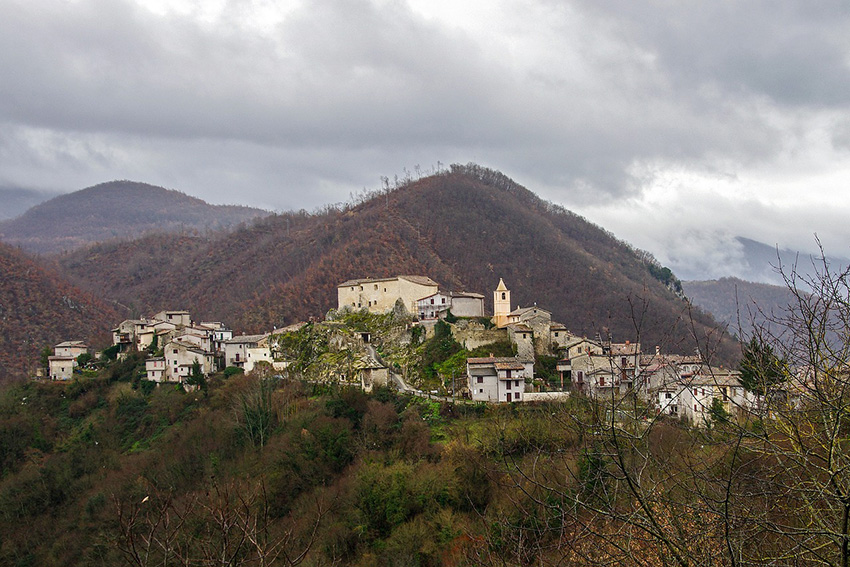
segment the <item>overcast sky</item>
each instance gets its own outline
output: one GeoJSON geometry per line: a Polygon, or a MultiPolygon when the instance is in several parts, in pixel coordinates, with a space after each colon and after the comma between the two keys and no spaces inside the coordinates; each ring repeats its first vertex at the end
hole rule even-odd
{"type": "Polygon", "coordinates": [[[257,0],[0,0],[0,186],[70,191],[113,179],[133,179],[180,190],[214,203],[246,204],[276,210],[309,209],[349,199],[352,192],[379,187],[380,179],[442,164],[474,162],[502,171],[546,199],[576,211],[633,244],[650,251],[685,278],[733,275],[741,258],[735,235],[779,246],[811,251],[815,232],[832,255],[850,256],[850,11],[846,2],[720,1],[693,2],[452,0],[340,1],[293,2],[257,0]]]}

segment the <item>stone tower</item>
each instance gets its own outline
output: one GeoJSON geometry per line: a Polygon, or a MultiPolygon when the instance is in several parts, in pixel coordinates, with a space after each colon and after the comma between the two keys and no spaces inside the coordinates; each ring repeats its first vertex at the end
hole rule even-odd
{"type": "Polygon", "coordinates": [[[505,285],[501,277],[497,288],[494,292],[494,315],[492,320],[496,327],[501,328],[508,324],[508,315],[511,310],[511,305],[510,292],[505,285]]]}

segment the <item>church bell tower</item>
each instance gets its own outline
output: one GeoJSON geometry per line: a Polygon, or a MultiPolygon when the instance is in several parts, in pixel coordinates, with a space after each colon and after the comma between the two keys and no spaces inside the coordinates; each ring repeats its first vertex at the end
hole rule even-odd
{"type": "Polygon", "coordinates": [[[498,329],[508,325],[508,315],[511,310],[510,290],[505,286],[504,281],[500,278],[498,286],[494,292],[494,315],[492,320],[498,329]]]}

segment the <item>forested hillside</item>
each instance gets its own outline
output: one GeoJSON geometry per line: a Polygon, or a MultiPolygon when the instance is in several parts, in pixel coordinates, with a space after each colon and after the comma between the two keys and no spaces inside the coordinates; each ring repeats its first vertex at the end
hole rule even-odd
{"type": "Polygon", "coordinates": [[[177,191],[130,181],[112,181],[53,198],[30,209],[18,218],[0,222],[0,240],[20,246],[28,251],[40,253],[53,253],[71,250],[94,243],[115,239],[131,239],[153,232],[182,232],[226,229],[268,214],[266,211],[242,206],[215,206],[177,191]]]}
{"type": "MultiPolygon", "coordinates": [[[[336,285],[349,278],[389,276],[403,273],[428,275],[447,289],[477,291],[489,298],[501,276],[512,290],[514,306],[538,303],[576,333],[611,335],[614,340],[639,340],[652,349],[657,344],[669,352],[693,351],[696,337],[712,336],[713,319],[692,310],[674,292],[678,282],[667,270],[585,219],[544,201],[499,173],[472,165],[454,167],[448,171],[378,192],[354,205],[313,214],[278,214],[226,235],[154,235],[134,241],[105,244],[59,257],[61,268],[76,284],[105,299],[116,300],[140,313],[176,307],[190,309],[196,317],[225,320],[238,330],[259,331],[319,316],[336,305],[336,285]]],[[[733,356],[734,349],[727,342],[720,346],[726,358],[733,356]]]]}
{"type": "Polygon", "coordinates": [[[20,251],[0,243],[0,381],[19,376],[38,365],[40,351],[45,347],[66,340],[100,341],[102,347],[109,339],[108,332],[120,316],[115,309],[98,300],[91,295],[73,287],[54,272],[39,265],[20,251]]]}
{"type": "Polygon", "coordinates": [[[788,306],[795,304],[794,295],[787,287],[746,281],[735,278],[722,278],[718,280],[683,282],[683,289],[689,299],[696,305],[713,314],[718,321],[728,326],[729,332],[738,335],[749,336],[755,327],[763,326],[770,320],[787,316],[788,306]]]}

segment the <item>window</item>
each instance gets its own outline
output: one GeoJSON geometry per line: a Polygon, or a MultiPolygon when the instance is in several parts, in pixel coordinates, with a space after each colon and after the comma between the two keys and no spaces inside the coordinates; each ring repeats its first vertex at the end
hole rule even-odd
{"type": "Polygon", "coordinates": [[[519,401],[520,399],[520,394],[518,391],[514,396],[516,401],[519,401]]]}
{"type": "Polygon", "coordinates": [[[430,304],[432,305],[434,304],[434,300],[432,297],[430,300],[430,304]]]}
{"type": "Polygon", "coordinates": [[[507,381],[506,384],[506,389],[509,390],[511,389],[511,381],[507,381]]]}
{"type": "Polygon", "coordinates": [[[173,354],[178,354],[178,349],[173,349],[173,354]]]}
{"type": "Polygon", "coordinates": [[[559,335],[560,334],[556,331],[554,334],[555,337],[557,338],[559,335]]]}
{"type": "Polygon", "coordinates": [[[509,369],[507,369],[506,372],[506,378],[510,379],[512,375],[511,374],[512,371],[509,369]]]}
{"type": "Polygon", "coordinates": [[[442,298],[441,302],[443,303],[441,304],[445,304],[446,302],[445,298],[442,298]]]}
{"type": "Polygon", "coordinates": [[[478,392],[478,393],[483,394],[484,390],[483,389],[479,389],[478,392]]]}
{"type": "Polygon", "coordinates": [[[599,379],[599,386],[605,387],[605,378],[601,376],[599,379]]]}
{"type": "Polygon", "coordinates": [[[483,378],[482,376],[478,376],[477,379],[477,383],[482,384],[483,382],[483,378]]]}
{"type": "Polygon", "coordinates": [[[519,387],[519,381],[517,381],[519,380],[515,381],[515,385],[518,389],[519,387]]]}
{"type": "Polygon", "coordinates": [[[378,290],[378,286],[376,283],[374,286],[374,290],[378,290]]]}
{"type": "Polygon", "coordinates": [[[502,292],[501,297],[502,300],[505,300],[506,298],[506,296],[505,292],[502,292]]]}
{"type": "Polygon", "coordinates": [[[672,399],[672,393],[668,392],[666,392],[665,396],[668,400],[672,399]]]}
{"type": "Polygon", "coordinates": [[[697,406],[697,404],[694,404],[694,412],[697,412],[698,411],[697,406]]]}
{"type": "Polygon", "coordinates": [[[383,292],[385,293],[387,292],[387,288],[383,288],[383,292]]]}

